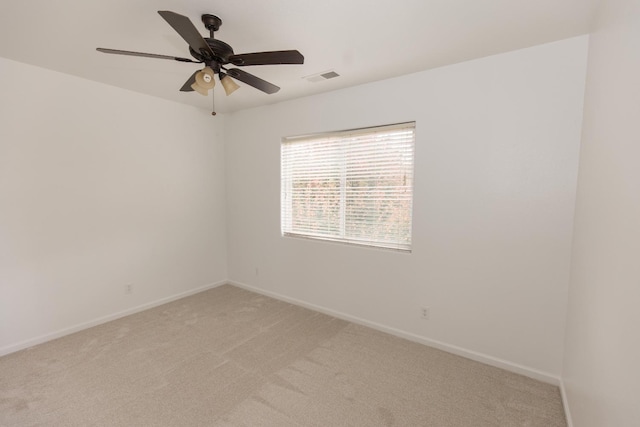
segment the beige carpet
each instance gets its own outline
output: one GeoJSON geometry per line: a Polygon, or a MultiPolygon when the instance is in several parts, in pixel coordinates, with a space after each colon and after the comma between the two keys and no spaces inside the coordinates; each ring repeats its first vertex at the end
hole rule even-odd
{"type": "Polygon", "coordinates": [[[9,426],[291,426],[566,426],[560,395],[556,387],[283,302],[230,286],[224,286],[0,358],[0,426],[9,426]]]}

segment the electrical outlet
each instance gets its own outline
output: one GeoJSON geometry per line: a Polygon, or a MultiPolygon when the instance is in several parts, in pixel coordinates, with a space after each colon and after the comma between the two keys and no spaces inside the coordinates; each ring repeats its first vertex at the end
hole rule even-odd
{"type": "Polygon", "coordinates": [[[125,287],[125,294],[132,294],[133,292],[133,284],[126,284],[125,287]]]}
{"type": "Polygon", "coordinates": [[[421,307],[420,310],[420,316],[423,320],[427,320],[429,319],[430,311],[429,307],[421,307]]]}

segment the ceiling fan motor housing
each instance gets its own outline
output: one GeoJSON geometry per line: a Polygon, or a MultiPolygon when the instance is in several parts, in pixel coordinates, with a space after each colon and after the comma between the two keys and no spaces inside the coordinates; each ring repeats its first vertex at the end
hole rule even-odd
{"type": "Polygon", "coordinates": [[[211,38],[206,38],[204,39],[211,48],[214,53],[214,58],[208,58],[204,55],[194,50],[190,47],[189,49],[192,56],[197,60],[205,62],[209,60],[214,60],[222,64],[226,64],[229,63],[229,57],[235,54],[231,46],[224,42],[220,40],[211,38]]]}

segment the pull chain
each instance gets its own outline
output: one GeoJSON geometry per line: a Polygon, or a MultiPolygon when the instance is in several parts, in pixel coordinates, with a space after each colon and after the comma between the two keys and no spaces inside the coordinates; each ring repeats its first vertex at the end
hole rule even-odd
{"type": "Polygon", "coordinates": [[[214,116],[216,115],[215,108],[215,92],[212,88],[211,92],[212,94],[212,113],[210,113],[214,116]]]}

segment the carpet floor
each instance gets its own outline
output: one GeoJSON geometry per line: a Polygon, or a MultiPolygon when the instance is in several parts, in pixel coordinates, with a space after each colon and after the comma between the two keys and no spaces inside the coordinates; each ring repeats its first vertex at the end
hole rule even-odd
{"type": "Polygon", "coordinates": [[[0,358],[0,426],[324,426],[512,426],[543,427],[566,426],[559,390],[554,386],[232,286],[224,285],[183,299],[92,328],[0,358]]]}

